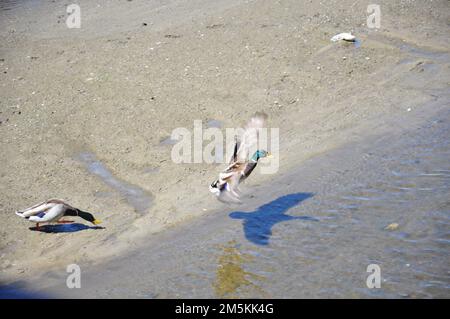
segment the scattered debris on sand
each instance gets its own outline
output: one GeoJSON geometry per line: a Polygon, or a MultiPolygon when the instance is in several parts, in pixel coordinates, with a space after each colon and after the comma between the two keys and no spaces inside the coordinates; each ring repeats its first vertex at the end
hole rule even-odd
{"type": "Polygon", "coordinates": [[[341,33],[332,37],[331,40],[333,42],[341,41],[354,42],[356,41],[356,37],[350,33],[341,33]]]}
{"type": "Polygon", "coordinates": [[[399,224],[397,223],[392,223],[385,227],[385,230],[388,230],[393,231],[398,229],[399,228],[399,224]]]}

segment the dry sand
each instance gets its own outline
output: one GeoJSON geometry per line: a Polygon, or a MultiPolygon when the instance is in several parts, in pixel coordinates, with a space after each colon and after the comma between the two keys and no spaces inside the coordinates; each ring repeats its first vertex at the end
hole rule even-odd
{"type": "MultiPolygon", "coordinates": [[[[378,1],[382,11],[381,28],[376,30],[366,27],[366,9],[370,1],[283,1],[180,1],[132,1],[78,1],[82,9],[82,27],[78,31],[64,27],[66,2],[37,5],[26,2],[17,8],[0,12],[0,129],[1,143],[0,192],[1,196],[0,261],[2,282],[28,277],[75,262],[97,263],[138,246],[151,234],[218,210],[224,206],[208,193],[208,186],[222,166],[202,164],[178,165],[170,160],[171,146],[159,144],[177,127],[193,128],[193,120],[219,120],[226,127],[240,126],[255,110],[269,113],[271,127],[280,127],[280,174],[308,159],[344,144],[376,133],[385,118],[418,108],[430,101],[443,98],[440,92],[449,88],[449,59],[440,58],[450,51],[449,32],[450,10],[449,1],[378,1]],[[14,215],[15,211],[53,197],[65,199],[74,206],[95,213],[106,229],[54,234],[29,231],[30,224],[14,215]],[[141,188],[152,195],[152,204],[145,214],[136,211],[122,195],[89,171],[77,158],[81,152],[92,152],[116,178],[141,188]],[[331,43],[330,38],[337,33],[353,31],[361,43],[331,43]]],[[[270,180],[271,176],[254,174],[244,188],[250,189],[270,180]]]]}

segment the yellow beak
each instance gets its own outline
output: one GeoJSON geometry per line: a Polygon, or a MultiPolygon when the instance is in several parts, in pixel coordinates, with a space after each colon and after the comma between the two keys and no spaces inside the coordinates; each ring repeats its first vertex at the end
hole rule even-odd
{"type": "Polygon", "coordinates": [[[273,155],[270,153],[268,153],[266,157],[269,158],[273,158],[273,155]]]}
{"type": "Polygon", "coordinates": [[[94,223],[96,225],[101,223],[101,221],[96,219],[93,221],[93,225],[94,223]]]}

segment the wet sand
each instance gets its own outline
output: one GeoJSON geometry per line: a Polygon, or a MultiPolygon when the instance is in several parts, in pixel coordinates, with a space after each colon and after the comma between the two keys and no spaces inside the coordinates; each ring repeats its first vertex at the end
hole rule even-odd
{"type": "MultiPolygon", "coordinates": [[[[281,186],[269,195],[263,190],[275,180],[279,182],[292,171],[302,170],[304,163],[329,154],[339,162],[346,162],[345,156],[332,151],[358,143],[369,143],[371,136],[385,136],[387,144],[392,136],[386,123],[393,123],[399,136],[429,116],[442,116],[439,110],[448,106],[449,66],[449,6],[447,1],[408,4],[381,0],[382,28],[376,32],[365,25],[367,3],[350,1],[331,1],[327,6],[296,1],[220,1],[213,6],[201,1],[121,2],[112,0],[107,7],[98,7],[95,1],[80,1],[84,18],[80,31],[64,28],[64,3],[41,7],[31,3],[1,12],[0,46],[1,96],[0,130],[2,147],[0,173],[2,198],[0,213],[4,220],[0,229],[1,281],[8,282],[33,278],[49,271],[60,272],[69,262],[83,265],[114,265],[116,258],[150,243],[157,247],[166,239],[172,253],[179,253],[181,248],[164,236],[178,237],[193,223],[223,224],[234,235],[240,227],[225,218],[231,211],[252,209],[284,195],[315,192],[307,187],[291,191],[281,186]],[[192,128],[194,120],[217,121],[224,127],[239,127],[255,110],[269,113],[271,127],[280,127],[280,176],[253,175],[243,188],[246,206],[237,208],[225,206],[210,195],[207,187],[222,166],[202,164],[178,165],[170,160],[171,145],[161,145],[175,127],[192,128]],[[73,205],[92,212],[104,221],[104,229],[52,234],[29,231],[31,225],[13,215],[14,211],[51,197],[63,198],[73,205]],[[86,152],[94,155],[116,180],[140,189],[153,200],[144,214],[132,204],[127,195],[88,170],[76,157],[86,152]],[[334,34],[352,30],[358,38],[358,45],[347,43],[332,44],[329,40],[334,34]]],[[[334,185],[318,173],[314,181],[322,192],[334,185]]],[[[154,289],[156,297],[175,296],[175,290],[154,289]]],[[[281,294],[275,289],[269,296],[299,296],[296,292],[281,294]]],[[[445,249],[436,253],[437,258],[449,259],[445,249]]],[[[210,296],[212,292],[199,289],[198,296],[210,296]]],[[[90,290],[89,296],[103,295],[104,291],[90,290]]],[[[399,205],[397,214],[406,214],[407,208],[399,205]]],[[[228,245],[225,234],[217,244],[228,245]]],[[[358,183],[350,178],[338,185],[358,183]]],[[[308,202],[319,205],[316,194],[308,202]]],[[[237,241],[247,245],[247,239],[238,236],[237,241]]],[[[423,296],[443,295],[440,290],[423,296]]],[[[332,162],[328,165],[333,172],[337,165],[332,162]]],[[[352,212],[351,207],[343,210],[342,214],[352,212]]],[[[116,294],[134,295],[125,290],[116,294]]],[[[258,295],[253,289],[248,295],[258,295]]],[[[382,221],[391,222],[385,215],[382,221]]],[[[162,280],[157,285],[168,285],[162,280]]]]}

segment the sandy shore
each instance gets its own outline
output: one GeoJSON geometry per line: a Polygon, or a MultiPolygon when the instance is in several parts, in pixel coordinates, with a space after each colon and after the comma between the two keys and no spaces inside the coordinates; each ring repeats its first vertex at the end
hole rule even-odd
{"type": "MultiPolygon", "coordinates": [[[[448,1],[419,2],[379,1],[382,12],[381,28],[377,30],[366,28],[367,1],[331,1],[325,6],[313,1],[219,1],[214,5],[201,1],[162,1],[148,4],[144,1],[130,1],[79,1],[82,11],[82,28],[71,31],[64,26],[65,2],[39,6],[27,4],[0,13],[0,96],[0,134],[1,138],[0,171],[0,215],[3,221],[0,231],[1,278],[3,282],[25,278],[72,263],[97,263],[139,246],[152,234],[224,208],[208,191],[208,186],[222,166],[202,164],[178,165],[170,160],[171,145],[160,145],[176,127],[192,128],[195,120],[218,120],[226,127],[240,126],[254,111],[264,111],[269,115],[271,127],[280,127],[280,173],[285,173],[308,159],[369,135],[382,133],[381,125],[387,115],[398,116],[445,97],[440,93],[450,85],[448,53],[450,49],[448,38],[450,13],[448,1]],[[105,229],[53,234],[29,231],[30,225],[12,213],[54,196],[64,199],[73,205],[94,213],[102,220],[105,229]],[[94,154],[115,178],[144,190],[151,197],[152,203],[145,213],[137,211],[123,195],[87,169],[77,156],[86,152],[94,154]],[[360,41],[359,45],[330,42],[331,35],[353,31],[360,41]]],[[[272,177],[255,174],[246,185],[247,189],[269,182],[272,177]]]]}

